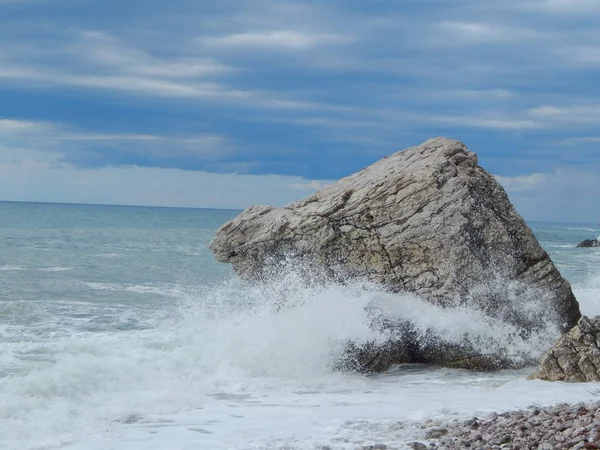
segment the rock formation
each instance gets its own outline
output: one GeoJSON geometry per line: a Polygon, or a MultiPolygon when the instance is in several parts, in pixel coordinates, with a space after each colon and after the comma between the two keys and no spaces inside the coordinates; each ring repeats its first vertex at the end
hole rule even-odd
{"type": "Polygon", "coordinates": [[[559,339],[552,349],[541,359],[538,369],[530,378],[552,381],[581,382],[600,381],[600,315],[592,319],[584,316],[573,329],[559,339]]]}
{"type": "MultiPolygon", "coordinates": [[[[297,261],[299,267],[308,267],[307,278],[317,269],[328,279],[340,282],[355,280],[375,282],[392,292],[410,292],[429,302],[443,307],[468,306],[492,317],[504,320],[527,333],[539,326],[542,316],[552,319],[564,332],[575,325],[581,314],[568,282],[564,280],[523,220],[514,209],[503,189],[493,177],[478,165],[477,158],[462,142],[437,137],[415,147],[395,153],[307,198],[284,207],[253,206],[220,228],[210,246],[218,261],[231,263],[235,272],[245,279],[264,280],[276,275],[281,260],[297,261]]],[[[444,362],[443,355],[437,355],[433,362],[444,362]]],[[[432,360],[420,355],[426,362],[432,360]]]]}
{"type": "Polygon", "coordinates": [[[577,245],[577,248],[593,248],[600,247],[600,240],[596,239],[588,239],[583,241],[577,245]]]}

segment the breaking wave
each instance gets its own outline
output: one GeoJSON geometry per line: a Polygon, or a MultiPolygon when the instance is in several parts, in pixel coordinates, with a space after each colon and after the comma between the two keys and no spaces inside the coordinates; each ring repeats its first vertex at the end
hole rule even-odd
{"type": "MultiPolygon", "coordinates": [[[[368,379],[358,374],[335,370],[348,342],[384,342],[390,338],[390,331],[378,326],[380,318],[408,321],[421,340],[438,340],[460,344],[466,341],[480,353],[498,353],[519,359],[537,358],[552,345],[559,333],[550,316],[540,315],[541,325],[534,333],[525,336],[518,327],[475,308],[466,300],[460,307],[451,309],[433,305],[409,294],[392,294],[365,283],[307,285],[298,271],[290,270],[268,283],[250,284],[236,279],[210,287],[189,286],[170,291],[164,296],[171,312],[154,320],[148,315],[148,325],[129,330],[115,325],[114,331],[98,333],[83,326],[68,333],[19,343],[0,357],[3,367],[10,368],[0,376],[0,434],[10,443],[28,442],[29,448],[63,444],[82,436],[90,429],[106,429],[135,417],[171,413],[202,408],[221,396],[229,398],[263,392],[310,392],[331,389],[368,389],[368,379]],[[33,431],[32,423],[44,423],[43,427],[33,431]]],[[[543,297],[523,298],[523,289],[519,287],[512,306],[526,315],[543,312],[543,297]]],[[[112,285],[94,287],[112,289],[112,285]]]]}

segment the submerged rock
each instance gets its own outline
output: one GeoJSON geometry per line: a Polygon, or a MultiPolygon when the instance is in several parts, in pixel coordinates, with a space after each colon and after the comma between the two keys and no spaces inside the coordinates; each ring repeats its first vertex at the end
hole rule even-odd
{"type": "Polygon", "coordinates": [[[588,239],[583,241],[577,245],[577,248],[593,248],[600,247],[600,240],[596,239],[588,239]]]}
{"type": "MultiPolygon", "coordinates": [[[[552,322],[565,332],[575,325],[580,316],[579,307],[568,282],[564,280],[529,228],[514,209],[503,189],[491,175],[478,165],[476,156],[463,143],[445,138],[437,138],[387,157],[307,198],[284,207],[253,206],[220,228],[210,246],[218,261],[231,263],[236,273],[246,279],[267,281],[279,275],[281,261],[295,262],[307,282],[359,280],[373,282],[392,292],[409,292],[442,308],[467,307],[516,327],[525,335],[552,322]]],[[[402,338],[385,344],[385,348],[399,357],[395,359],[455,365],[457,352],[448,352],[446,347],[424,349],[418,342],[407,342],[402,338]]],[[[482,356],[460,344],[458,351],[464,361],[482,356]]],[[[380,356],[372,367],[380,370],[387,365],[380,356]]],[[[504,365],[496,355],[487,355],[500,366],[504,365]]]]}
{"type": "Polygon", "coordinates": [[[584,316],[573,329],[559,339],[551,350],[541,359],[538,369],[530,378],[552,381],[581,382],[600,381],[600,315],[592,319],[584,316]]]}

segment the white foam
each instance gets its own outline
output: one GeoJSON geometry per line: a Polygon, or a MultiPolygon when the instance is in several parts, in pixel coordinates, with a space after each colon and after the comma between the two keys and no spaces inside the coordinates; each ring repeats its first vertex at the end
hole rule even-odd
{"type": "MultiPolygon", "coordinates": [[[[341,344],[347,339],[362,340],[387,338],[371,328],[365,306],[374,304],[413,321],[420,330],[436,330],[450,339],[458,322],[470,336],[482,336],[481,345],[493,347],[509,340],[518,351],[528,344],[513,337],[509,328],[463,308],[449,313],[408,295],[402,299],[365,286],[330,286],[324,289],[308,288],[292,277],[287,277],[277,286],[250,286],[235,280],[210,290],[179,289],[180,303],[152,329],[57,334],[37,342],[2,347],[17,359],[30,362],[21,366],[21,373],[0,379],[0,435],[5,449],[69,448],[73,450],[195,448],[235,449],[260,448],[313,448],[317,445],[329,445],[333,448],[352,448],[374,440],[394,445],[420,437],[422,432],[411,421],[433,416],[471,415],[482,411],[594,398],[600,384],[567,385],[526,381],[527,371],[486,374],[430,368],[410,369],[370,378],[331,370],[341,344]]],[[[103,289],[133,288],[140,292],[139,285],[99,285],[103,289]]]]}
{"type": "Polygon", "coordinates": [[[0,265],[0,271],[18,271],[27,270],[25,267],[12,265],[0,265]]]}
{"type": "Polygon", "coordinates": [[[140,284],[120,284],[110,283],[88,282],[84,284],[89,288],[95,290],[104,290],[116,292],[127,292],[143,294],[153,294],[171,297],[180,298],[185,295],[185,291],[179,286],[173,286],[150,284],[138,285],[140,284]]]}
{"type": "Polygon", "coordinates": [[[71,270],[71,267],[67,267],[55,266],[57,267],[52,267],[37,269],[37,270],[45,272],[60,272],[67,271],[71,270]]]}
{"type": "Polygon", "coordinates": [[[600,264],[599,264],[597,273],[592,275],[582,284],[573,287],[574,293],[580,304],[580,308],[583,315],[593,316],[600,315],[600,264]]]}

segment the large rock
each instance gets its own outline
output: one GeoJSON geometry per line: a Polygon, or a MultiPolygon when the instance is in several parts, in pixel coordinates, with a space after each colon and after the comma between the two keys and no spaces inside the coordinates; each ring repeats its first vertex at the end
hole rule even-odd
{"type": "Polygon", "coordinates": [[[552,381],[583,382],[600,381],[600,315],[592,319],[584,316],[573,329],[559,339],[552,349],[541,359],[538,369],[530,378],[552,381]]]}
{"type": "Polygon", "coordinates": [[[577,248],[593,248],[600,247],[600,240],[596,239],[588,239],[583,241],[577,245],[577,248]]]}
{"type": "Polygon", "coordinates": [[[328,279],[343,282],[350,279],[375,282],[392,292],[410,292],[431,303],[445,307],[468,306],[494,318],[501,319],[527,333],[551,320],[564,332],[575,325],[580,316],[579,307],[568,282],[563,279],[528,227],[512,206],[504,190],[491,175],[478,165],[476,156],[463,143],[443,138],[437,138],[387,157],[307,198],[284,207],[253,206],[220,228],[210,246],[218,261],[231,263],[235,271],[244,278],[264,280],[277,275],[282,260],[297,261],[302,273],[313,282],[316,269],[328,279]]]}

